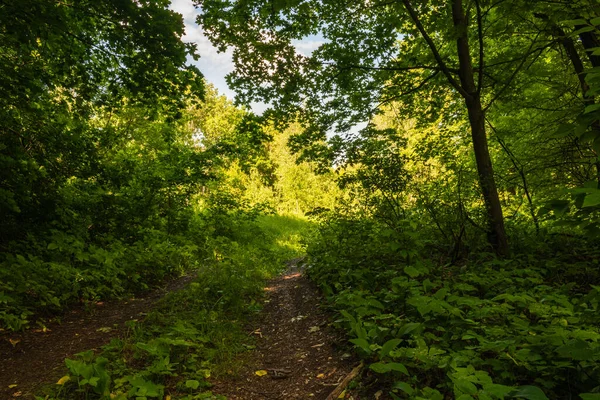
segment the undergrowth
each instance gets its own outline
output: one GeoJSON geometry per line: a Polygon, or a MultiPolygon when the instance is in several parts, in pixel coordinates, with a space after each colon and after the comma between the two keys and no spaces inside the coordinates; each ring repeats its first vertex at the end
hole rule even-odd
{"type": "Polygon", "coordinates": [[[299,238],[310,228],[307,221],[289,217],[268,215],[230,216],[229,227],[235,226],[227,236],[214,235],[207,244],[211,251],[210,257],[198,271],[198,276],[187,288],[168,294],[142,322],[130,321],[125,337],[114,339],[97,353],[90,350],[79,354],[73,359],[66,360],[67,369],[64,377],[36,399],[54,400],[59,399],[216,399],[223,398],[210,392],[209,378],[214,374],[225,374],[235,370],[234,355],[253,347],[252,341],[243,328],[248,318],[260,310],[264,282],[282,270],[285,261],[303,254],[299,238]]]}
{"type": "Polygon", "coordinates": [[[433,245],[415,222],[405,221],[393,229],[369,219],[344,218],[337,215],[324,220],[318,234],[309,246],[310,276],[318,282],[339,314],[338,325],[347,331],[355,350],[368,362],[369,368],[361,380],[362,391],[394,399],[502,399],[523,398],[532,400],[555,399],[600,399],[600,280],[598,251],[582,240],[548,235],[545,244],[521,242],[522,251],[508,259],[498,259],[490,253],[473,250],[466,259],[453,263],[434,249],[433,245]]]}

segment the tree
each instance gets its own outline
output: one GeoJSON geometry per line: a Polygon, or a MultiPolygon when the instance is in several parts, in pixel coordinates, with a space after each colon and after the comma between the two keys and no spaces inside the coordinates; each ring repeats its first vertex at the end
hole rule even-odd
{"type": "Polygon", "coordinates": [[[0,170],[0,247],[9,240],[21,238],[28,233],[50,223],[61,214],[60,200],[67,180],[74,176],[85,178],[98,175],[101,147],[110,147],[115,140],[110,122],[120,107],[138,105],[148,120],[160,115],[170,120],[177,118],[179,110],[188,102],[201,97],[203,90],[202,74],[194,67],[187,65],[187,56],[195,57],[195,47],[180,40],[184,32],[183,17],[168,9],[168,2],[163,0],[108,0],[98,1],[76,0],[9,0],[0,2],[0,92],[0,170]],[[92,121],[106,116],[103,126],[96,126],[92,121]]]}
{"type": "MultiPolygon", "coordinates": [[[[222,50],[233,46],[236,69],[228,78],[238,91],[240,101],[264,101],[272,103],[274,117],[280,119],[287,115],[303,119],[306,129],[299,142],[307,146],[325,138],[327,132],[334,128],[343,133],[356,123],[370,120],[384,104],[403,98],[408,104],[429,101],[438,105],[433,113],[446,112],[448,119],[462,118],[467,121],[478,172],[478,180],[486,211],[488,238],[498,254],[508,254],[508,244],[487,141],[486,114],[495,101],[502,97],[527,64],[549,46],[548,41],[528,29],[521,17],[530,17],[529,4],[514,0],[499,2],[454,0],[450,2],[434,0],[416,3],[406,0],[399,2],[375,1],[350,2],[305,0],[285,1],[218,1],[204,0],[197,3],[204,9],[198,20],[203,25],[212,41],[222,50]],[[311,35],[321,36],[323,43],[309,55],[298,54],[293,42],[311,35]],[[450,103],[439,105],[443,98],[451,98],[450,103]],[[429,97],[422,96],[423,90],[428,90],[429,97]]],[[[426,123],[429,116],[409,114],[426,123]]]]}

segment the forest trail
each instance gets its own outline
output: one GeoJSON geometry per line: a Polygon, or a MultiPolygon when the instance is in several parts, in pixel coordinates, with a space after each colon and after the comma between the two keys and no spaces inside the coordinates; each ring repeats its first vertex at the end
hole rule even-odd
{"type": "Polygon", "coordinates": [[[77,353],[91,349],[96,349],[122,334],[126,329],[125,322],[132,320],[143,319],[145,314],[167,293],[182,289],[193,280],[196,274],[191,274],[170,281],[163,287],[155,290],[141,297],[127,300],[95,303],[93,310],[76,309],[63,316],[61,321],[48,324],[45,332],[41,329],[32,329],[17,333],[5,333],[0,336],[0,399],[33,398],[33,392],[41,385],[54,382],[64,375],[65,358],[71,357],[77,353]]]}
{"type": "Polygon", "coordinates": [[[343,355],[338,348],[338,344],[345,343],[345,337],[331,328],[329,315],[321,308],[322,297],[318,288],[301,273],[293,264],[290,270],[270,282],[265,289],[267,296],[262,313],[249,330],[249,334],[256,336],[256,350],[241,357],[240,362],[244,364],[239,374],[235,377],[214,382],[213,393],[224,395],[229,399],[252,400],[300,399],[325,400],[328,396],[351,371],[354,363],[349,359],[349,354],[343,355]]]}
{"type": "MultiPolygon", "coordinates": [[[[325,399],[351,371],[354,363],[348,354],[342,354],[338,345],[346,342],[344,336],[330,327],[330,315],[321,308],[322,297],[317,287],[301,273],[297,265],[298,260],[293,260],[287,272],[268,282],[265,288],[266,295],[262,312],[248,327],[248,334],[256,338],[256,348],[250,352],[241,354],[236,362],[239,366],[238,373],[216,379],[212,391],[229,399],[257,400],[288,399],[325,399]]],[[[0,399],[30,399],[41,385],[56,382],[64,373],[64,359],[86,350],[97,349],[106,344],[113,338],[126,334],[126,321],[142,319],[166,293],[183,289],[195,276],[185,276],[170,282],[164,287],[139,298],[95,304],[92,311],[80,309],[72,311],[64,316],[61,321],[48,324],[46,331],[34,329],[18,333],[3,333],[0,337],[0,399]]]]}

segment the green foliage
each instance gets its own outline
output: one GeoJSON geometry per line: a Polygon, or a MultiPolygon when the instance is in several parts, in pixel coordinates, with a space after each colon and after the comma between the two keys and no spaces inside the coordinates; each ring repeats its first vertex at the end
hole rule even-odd
{"type": "Polygon", "coordinates": [[[370,370],[375,374],[365,379],[365,385],[385,386],[397,398],[462,398],[502,399],[515,398],[542,399],[597,392],[600,375],[600,337],[598,313],[599,288],[588,283],[576,284],[572,278],[556,279],[558,273],[576,267],[576,260],[558,259],[560,252],[542,256],[524,253],[507,260],[500,260],[479,252],[458,265],[438,263],[427,242],[409,230],[391,235],[386,224],[368,218],[352,219],[331,213],[322,223],[318,234],[309,247],[311,267],[308,272],[322,287],[341,316],[336,322],[347,331],[357,352],[370,361],[370,370]]]}
{"type": "Polygon", "coordinates": [[[201,242],[187,238],[192,210],[190,198],[202,184],[213,177],[211,156],[194,147],[191,133],[179,121],[182,110],[197,103],[204,93],[202,77],[196,68],[186,64],[188,56],[196,57],[194,46],[182,43],[183,21],[164,1],[108,1],[6,1],[0,7],[0,38],[3,44],[0,54],[0,86],[4,94],[0,100],[0,243],[0,327],[17,331],[28,325],[32,317],[48,317],[70,306],[141,291],[170,276],[194,267],[202,249],[201,242]]]}
{"type": "Polygon", "coordinates": [[[257,217],[250,212],[238,210],[235,215],[229,213],[229,220],[221,223],[235,224],[236,238],[218,235],[216,230],[209,239],[212,255],[198,271],[198,276],[187,288],[168,294],[142,322],[130,321],[128,332],[124,339],[114,339],[97,354],[91,351],[78,354],[76,360],[66,360],[68,377],[47,390],[49,399],[118,399],[163,398],[168,394],[174,399],[220,399],[224,397],[211,394],[209,378],[214,374],[221,374],[239,367],[232,364],[236,355],[252,346],[251,340],[243,329],[247,319],[259,311],[264,282],[281,270],[286,260],[304,254],[298,243],[298,236],[309,229],[308,222],[290,217],[264,216],[257,217]]]}

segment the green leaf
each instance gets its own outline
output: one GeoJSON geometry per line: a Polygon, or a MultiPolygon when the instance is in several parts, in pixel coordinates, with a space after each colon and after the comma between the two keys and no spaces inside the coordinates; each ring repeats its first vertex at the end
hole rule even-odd
{"type": "Polygon", "coordinates": [[[562,23],[569,26],[586,25],[587,23],[588,22],[584,19],[574,19],[572,20],[568,20],[562,21],[562,23]]]}
{"type": "Polygon", "coordinates": [[[196,380],[186,380],[185,385],[186,387],[194,390],[198,388],[200,384],[200,382],[196,380]]]}
{"type": "Polygon", "coordinates": [[[483,390],[484,392],[493,396],[497,398],[502,399],[507,396],[516,389],[513,387],[497,384],[492,384],[494,383],[490,384],[484,384],[483,386],[483,390]]]}
{"type": "Polygon", "coordinates": [[[391,339],[384,344],[379,352],[379,353],[380,359],[389,355],[390,351],[394,350],[402,341],[401,339],[391,339]]]}
{"type": "Polygon", "coordinates": [[[364,351],[368,353],[370,353],[373,351],[370,349],[370,345],[367,340],[360,338],[354,338],[356,339],[351,339],[350,342],[354,344],[360,348],[364,351]]]}
{"type": "Polygon", "coordinates": [[[392,387],[392,389],[397,389],[401,390],[409,395],[412,395],[414,392],[413,388],[407,383],[405,382],[396,382],[392,387]]]}
{"type": "Polygon", "coordinates": [[[478,390],[476,386],[471,382],[465,379],[458,379],[454,382],[455,386],[455,392],[457,388],[461,393],[470,394],[476,394],[478,390]]]}
{"type": "Polygon", "coordinates": [[[421,324],[419,323],[408,323],[404,325],[403,325],[398,332],[398,335],[402,336],[410,333],[421,327],[421,324]]]}
{"type": "Polygon", "coordinates": [[[399,363],[390,363],[388,364],[391,370],[395,371],[400,372],[406,375],[409,375],[409,373],[407,369],[403,364],[399,363]]]}
{"type": "Polygon", "coordinates": [[[579,397],[583,400],[600,400],[600,393],[582,393],[584,394],[579,394],[579,397]]]}
{"type": "Polygon", "coordinates": [[[584,114],[590,113],[595,111],[600,110],[600,104],[593,104],[585,107],[584,114]]]}
{"type": "Polygon", "coordinates": [[[511,392],[512,397],[517,398],[522,398],[530,400],[549,400],[542,390],[535,386],[520,386],[515,391],[511,392]]]}
{"type": "Polygon", "coordinates": [[[404,365],[400,363],[386,363],[378,362],[370,365],[370,369],[377,373],[381,373],[382,374],[394,371],[400,372],[406,375],[410,375],[408,371],[404,365]]]}
{"type": "Polygon", "coordinates": [[[594,357],[594,352],[590,347],[588,343],[580,339],[575,339],[570,341],[564,345],[556,349],[556,352],[560,355],[564,357],[569,358],[576,360],[588,360],[594,357]]]}
{"type": "Polygon", "coordinates": [[[415,278],[422,274],[421,273],[421,272],[416,269],[415,267],[411,266],[407,266],[404,268],[404,272],[412,278],[415,278]]]}
{"type": "Polygon", "coordinates": [[[596,17],[590,20],[590,24],[596,26],[600,25],[600,17],[596,17]]]}
{"type": "Polygon", "coordinates": [[[580,34],[583,33],[594,31],[596,30],[596,28],[592,26],[585,26],[572,32],[572,35],[575,36],[580,34]]]}
{"type": "Polygon", "coordinates": [[[598,190],[594,192],[586,195],[583,202],[582,207],[583,208],[596,206],[600,204],[600,190],[598,190]]]}
{"type": "Polygon", "coordinates": [[[552,136],[560,138],[568,136],[574,133],[575,125],[571,123],[564,123],[560,125],[552,135],[552,136]]]}

